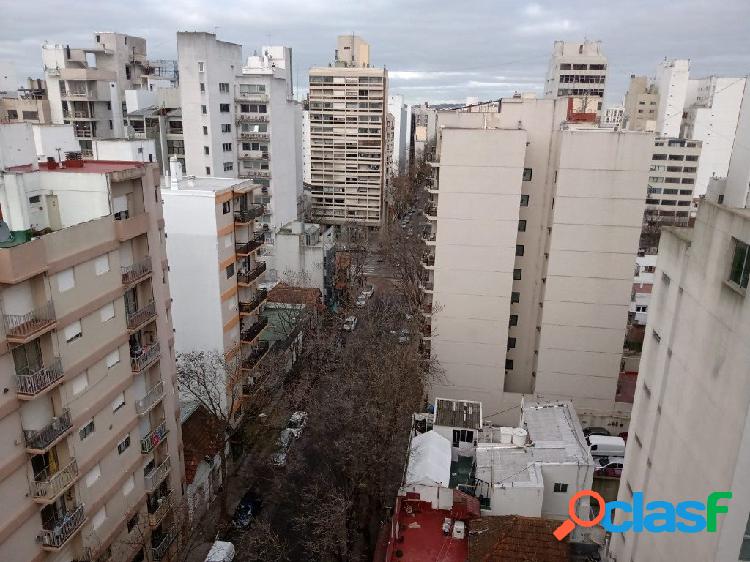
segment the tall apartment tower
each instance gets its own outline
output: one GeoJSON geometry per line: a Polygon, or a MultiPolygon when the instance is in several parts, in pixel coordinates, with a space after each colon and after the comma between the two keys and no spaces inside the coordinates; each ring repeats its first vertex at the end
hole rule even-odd
{"type": "Polygon", "coordinates": [[[445,370],[445,379],[433,386],[434,395],[481,400],[492,412],[518,403],[519,394],[538,393],[549,399],[572,399],[581,414],[612,413],[645,198],[653,135],[595,128],[590,124],[567,124],[568,102],[517,97],[502,100],[500,113],[470,113],[438,112],[437,158],[430,190],[432,201],[425,211],[432,228],[425,236],[429,250],[424,260],[428,346],[445,370]]]}
{"type": "Polygon", "coordinates": [[[670,60],[664,60],[657,67],[655,86],[659,94],[656,124],[656,133],[661,136],[675,138],[679,137],[681,125],[687,92],[689,77],[689,61],[684,59],[670,60]]]}
{"type": "Polygon", "coordinates": [[[269,226],[269,238],[279,228],[297,217],[297,202],[302,193],[302,155],[300,150],[302,106],[293,100],[292,51],[288,46],[263,46],[260,55],[249,56],[243,66],[241,45],[219,41],[213,33],[178,32],[177,36],[183,132],[185,145],[186,168],[188,175],[248,179],[258,186],[257,202],[263,202],[267,214],[258,221],[269,226]]]}
{"type": "Polygon", "coordinates": [[[573,97],[586,100],[585,106],[581,112],[601,112],[605,89],[607,70],[607,59],[601,48],[601,42],[586,40],[582,42],[573,42],[555,41],[546,79],[545,86],[545,98],[573,97]]]}
{"type": "Polygon", "coordinates": [[[628,130],[641,131],[656,131],[657,114],[659,101],[659,96],[655,85],[649,81],[648,76],[641,76],[631,75],[630,81],[624,103],[624,125],[628,130]]]}
{"type": "Polygon", "coordinates": [[[0,127],[1,147],[14,147],[0,152],[0,303],[3,321],[0,330],[0,375],[5,390],[0,401],[0,498],[5,509],[0,517],[0,560],[35,561],[166,559],[176,547],[174,526],[182,492],[181,430],[175,392],[175,367],[163,219],[157,165],[138,162],[73,160],[38,164],[27,124],[0,127]]]}
{"type": "Polygon", "coordinates": [[[631,502],[635,491],[644,493],[644,503],[654,500],[673,502],[696,500],[703,502],[713,491],[732,491],[732,499],[718,502],[729,506],[728,512],[718,515],[716,532],[684,533],[613,533],[610,548],[617,561],[725,560],[750,560],[750,542],[747,531],[750,496],[746,475],[750,467],[750,388],[747,384],[750,361],[750,301],[747,294],[750,271],[750,211],[735,209],[703,200],[693,228],[667,228],[662,232],[652,295],[618,500],[631,502]]]}
{"type": "Polygon", "coordinates": [[[383,216],[383,198],[386,164],[387,71],[382,68],[374,68],[369,66],[369,46],[360,37],[348,35],[338,37],[335,66],[311,68],[309,76],[310,162],[310,181],[307,185],[313,217],[320,222],[328,224],[344,224],[353,223],[374,227],[380,226],[383,216]]]}
{"type": "Polygon", "coordinates": [[[90,48],[71,48],[67,45],[57,44],[43,44],[42,55],[52,122],[56,124],[72,123],[85,156],[92,156],[92,139],[125,138],[125,90],[140,88],[141,78],[147,74],[146,39],[118,33],[103,32],[95,34],[95,45],[90,48]]]}
{"type": "Polygon", "coordinates": [[[408,164],[407,155],[407,106],[404,104],[402,95],[392,95],[388,97],[388,111],[393,117],[393,134],[394,140],[393,145],[392,164],[392,168],[389,172],[395,175],[405,172],[408,164]]]}

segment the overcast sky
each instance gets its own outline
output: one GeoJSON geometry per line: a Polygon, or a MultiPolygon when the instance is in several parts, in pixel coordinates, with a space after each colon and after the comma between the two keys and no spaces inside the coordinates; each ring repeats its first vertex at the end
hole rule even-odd
{"type": "Polygon", "coordinates": [[[554,40],[600,39],[609,61],[608,103],[621,102],[631,73],[653,75],[656,63],[665,57],[691,59],[691,76],[712,74],[741,75],[750,73],[750,0],[646,0],[564,1],[480,0],[465,2],[438,0],[171,0],[87,1],[15,0],[5,2],[0,20],[0,58],[16,61],[19,77],[42,75],[40,45],[46,40],[76,47],[92,45],[94,31],[117,31],[146,38],[150,58],[176,58],[176,31],[215,31],[220,39],[243,44],[247,55],[265,44],[284,44],[293,48],[298,95],[305,94],[309,66],[326,65],[333,57],[337,34],[355,32],[371,44],[371,63],[389,68],[392,93],[404,94],[407,103],[464,102],[467,96],[489,99],[510,95],[515,91],[541,91],[554,40]]]}

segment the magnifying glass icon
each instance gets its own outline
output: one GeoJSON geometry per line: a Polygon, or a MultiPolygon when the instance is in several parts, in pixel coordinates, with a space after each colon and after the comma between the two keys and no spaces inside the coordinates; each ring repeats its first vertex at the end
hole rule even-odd
{"type": "Polygon", "coordinates": [[[600,494],[591,490],[583,490],[576,493],[569,501],[569,519],[565,520],[552,534],[560,541],[573,531],[576,525],[583,527],[592,527],[600,523],[605,514],[606,502],[600,494]],[[576,511],[576,506],[579,500],[587,496],[593,498],[599,503],[599,511],[596,517],[590,520],[583,520],[578,517],[576,511]]]}

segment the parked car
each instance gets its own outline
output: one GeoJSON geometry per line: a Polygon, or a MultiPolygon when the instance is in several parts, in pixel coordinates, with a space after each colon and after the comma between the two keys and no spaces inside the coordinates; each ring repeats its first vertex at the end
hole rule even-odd
{"type": "Polygon", "coordinates": [[[343,330],[351,332],[352,331],[356,328],[357,322],[357,318],[354,316],[348,316],[345,320],[343,326],[343,330]]]}
{"type": "Polygon", "coordinates": [[[204,562],[233,562],[235,555],[235,546],[230,542],[220,541],[216,540],[213,544],[206,557],[204,562]]]}
{"type": "Polygon", "coordinates": [[[623,467],[624,459],[620,457],[611,457],[609,458],[602,458],[599,463],[599,466],[595,467],[594,474],[598,476],[605,476],[617,478],[621,477],[623,467]]]}
{"type": "Polygon", "coordinates": [[[241,529],[247,529],[249,526],[253,518],[257,515],[260,510],[261,504],[260,498],[252,491],[248,491],[243,497],[239,504],[236,508],[232,520],[232,526],[241,529]]]}
{"type": "Polygon", "coordinates": [[[308,413],[307,412],[301,411],[294,411],[290,417],[287,427],[292,433],[295,438],[299,438],[303,430],[306,425],[308,413]]]}
{"type": "Polygon", "coordinates": [[[593,426],[591,427],[587,427],[583,429],[583,433],[586,438],[592,435],[609,436],[611,435],[607,429],[602,427],[593,426]]]}
{"type": "Polygon", "coordinates": [[[273,464],[280,467],[286,465],[287,453],[291,445],[294,435],[291,429],[288,428],[281,431],[279,438],[277,440],[277,451],[272,456],[272,460],[273,464]]]}
{"type": "Polygon", "coordinates": [[[364,294],[360,294],[357,298],[355,304],[357,307],[361,308],[365,306],[366,304],[367,298],[364,294]]]}
{"type": "Polygon", "coordinates": [[[624,457],[625,451],[625,442],[621,437],[609,436],[592,435],[587,438],[592,456],[597,457],[624,457]]]}

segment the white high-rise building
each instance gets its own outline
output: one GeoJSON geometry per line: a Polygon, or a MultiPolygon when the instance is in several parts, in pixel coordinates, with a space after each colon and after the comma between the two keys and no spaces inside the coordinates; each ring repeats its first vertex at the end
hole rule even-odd
{"type": "Polygon", "coordinates": [[[679,136],[683,110],[685,103],[689,78],[689,61],[684,59],[670,60],[665,60],[657,66],[655,85],[659,95],[656,124],[656,131],[659,136],[675,138],[679,136]]]}
{"type": "Polygon", "coordinates": [[[425,235],[430,250],[424,258],[427,326],[426,333],[431,351],[445,370],[445,380],[434,384],[433,395],[482,400],[492,412],[517,402],[519,393],[537,393],[551,399],[572,399],[582,417],[613,412],[646,190],[653,135],[596,128],[593,124],[567,124],[568,102],[517,97],[503,100],[500,113],[439,112],[436,171],[430,190],[432,201],[425,211],[433,230],[425,235]]]}
{"type": "Polygon", "coordinates": [[[402,95],[390,95],[388,98],[388,111],[393,117],[393,144],[392,167],[391,173],[395,175],[402,173],[406,170],[407,160],[407,106],[404,104],[402,95]]]}
{"type": "Polygon", "coordinates": [[[555,41],[546,79],[545,86],[545,97],[550,98],[570,97],[587,98],[586,109],[592,106],[599,113],[602,109],[601,101],[604,97],[607,72],[607,59],[601,48],[601,42],[586,40],[582,42],[573,42],[555,41]]]}

